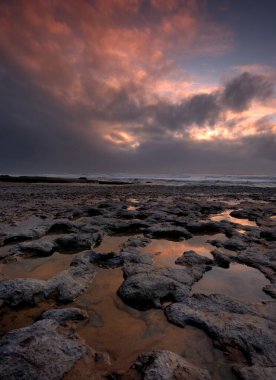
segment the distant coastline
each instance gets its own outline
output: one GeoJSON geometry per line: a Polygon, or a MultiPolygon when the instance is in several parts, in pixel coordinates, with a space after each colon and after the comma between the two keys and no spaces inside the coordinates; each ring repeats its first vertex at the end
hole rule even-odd
{"type": "Polygon", "coordinates": [[[0,182],[17,183],[40,183],[87,184],[110,185],[123,185],[142,184],[183,185],[187,184],[218,185],[235,185],[276,187],[276,176],[272,175],[219,175],[138,175],[118,174],[110,175],[106,174],[80,175],[80,176],[72,174],[51,175],[9,175],[5,174],[0,176],[0,182]]]}

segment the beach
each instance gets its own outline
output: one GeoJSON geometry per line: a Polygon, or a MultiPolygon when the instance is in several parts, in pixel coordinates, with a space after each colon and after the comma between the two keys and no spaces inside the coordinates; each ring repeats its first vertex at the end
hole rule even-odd
{"type": "Polygon", "coordinates": [[[3,177],[0,183],[0,312],[1,317],[0,336],[0,378],[17,379],[171,379],[275,379],[276,353],[276,188],[270,184],[216,181],[174,181],[167,179],[106,179],[36,180],[29,177],[18,181],[3,177]]]}

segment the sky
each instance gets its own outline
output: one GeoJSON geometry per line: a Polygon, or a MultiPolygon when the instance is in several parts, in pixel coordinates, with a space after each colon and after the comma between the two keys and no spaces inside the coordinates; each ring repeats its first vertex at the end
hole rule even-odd
{"type": "Polygon", "coordinates": [[[0,174],[84,174],[116,173],[143,174],[276,174],[276,43],[276,0],[13,0],[0,0],[0,174]]]}

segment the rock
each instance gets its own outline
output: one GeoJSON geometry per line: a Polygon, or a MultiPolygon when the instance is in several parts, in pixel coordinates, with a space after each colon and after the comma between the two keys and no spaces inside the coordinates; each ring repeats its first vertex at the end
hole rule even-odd
{"type": "Polygon", "coordinates": [[[169,321],[178,325],[183,326],[187,324],[191,324],[201,328],[209,335],[217,341],[219,341],[223,349],[227,350],[227,346],[238,347],[246,356],[251,364],[256,364],[265,367],[269,367],[275,365],[276,355],[276,322],[259,315],[257,309],[252,306],[243,304],[228,297],[220,295],[211,295],[209,296],[197,295],[185,299],[180,303],[174,303],[166,308],[166,314],[169,321]]]}
{"type": "Polygon", "coordinates": [[[181,265],[191,265],[189,266],[198,265],[211,265],[213,264],[213,260],[212,260],[207,257],[200,255],[195,252],[191,250],[189,251],[185,251],[182,255],[182,256],[176,259],[175,263],[181,265]]]}
{"type": "Polygon", "coordinates": [[[25,380],[60,380],[72,368],[77,361],[85,355],[87,351],[87,347],[78,341],[77,336],[68,331],[59,332],[59,325],[55,320],[46,319],[35,323],[31,326],[12,331],[0,339],[0,378],[14,380],[20,379],[25,380]]]}
{"type": "Polygon", "coordinates": [[[22,256],[26,257],[33,256],[48,256],[52,255],[57,248],[59,246],[53,241],[45,241],[35,240],[37,241],[28,242],[19,244],[16,248],[16,249],[11,252],[11,256],[22,256]]]}
{"type": "Polygon", "coordinates": [[[97,267],[90,262],[90,252],[85,252],[74,258],[69,269],[62,272],[51,278],[47,281],[31,279],[17,279],[1,281],[0,284],[0,300],[4,301],[4,304],[11,306],[28,305],[35,305],[39,302],[50,297],[55,298],[58,302],[63,303],[71,302],[87,288],[98,271],[97,267]]]}
{"type": "Polygon", "coordinates": [[[96,266],[92,264],[90,260],[91,256],[91,252],[84,252],[84,253],[74,258],[69,269],[58,274],[47,281],[47,287],[45,293],[45,298],[54,297],[58,302],[63,303],[69,303],[74,301],[83,291],[87,289],[91,281],[95,276],[98,270],[96,266]]]}
{"type": "Polygon", "coordinates": [[[247,246],[242,240],[237,237],[229,239],[227,241],[223,243],[223,247],[226,249],[232,250],[235,251],[241,251],[246,249],[247,247],[247,246]]]}
{"type": "Polygon", "coordinates": [[[4,245],[12,244],[28,240],[34,239],[39,237],[38,233],[35,231],[31,230],[31,231],[21,233],[21,232],[12,233],[8,234],[3,238],[2,243],[4,245]]]}
{"type": "Polygon", "coordinates": [[[163,350],[164,351],[147,352],[140,355],[134,364],[134,368],[141,374],[144,380],[168,380],[172,379],[177,380],[211,380],[211,377],[207,370],[202,369],[195,366],[190,363],[182,357],[172,352],[163,350]]]}
{"type": "Polygon", "coordinates": [[[248,367],[239,367],[235,366],[234,368],[234,372],[238,375],[239,379],[244,380],[253,380],[251,379],[258,380],[275,380],[276,378],[276,368],[275,366],[271,367],[264,367],[256,365],[248,367]]]}
{"type": "Polygon", "coordinates": [[[80,321],[84,320],[88,318],[88,314],[84,311],[78,308],[66,308],[62,309],[52,309],[48,310],[41,315],[41,319],[49,319],[54,320],[60,324],[64,324],[67,321],[80,321]]]}
{"type": "Polygon", "coordinates": [[[151,265],[153,263],[153,259],[152,258],[149,254],[137,252],[136,250],[127,250],[129,251],[124,251],[121,253],[123,260],[124,264],[128,263],[147,264],[151,265]]]}
{"type": "Polygon", "coordinates": [[[134,219],[128,222],[122,221],[117,220],[115,219],[114,223],[109,222],[108,227],[108,229],[112,232],[116,234],[121,234],[125,233],[125,234],[129,233],[138,232],[142,232],[146,229],[149,228],[149,224],[144,221],[143,222],[139,220],[134,219]]]}
{"type": "Polygon", "coordinates": [[[263,291],[269,295],[273,298],[276,298],[276,286],[271,284],[270,284],[268,285],[267,285],[263,287],[263,291]]]}
{"type": "Polygon", "coordinates": [[[138,236],[140,237],[132,237],[127,240],[127,241],[123,246],[123,250],[137,248],[141,248],[147,246],[151,241],[152,240],[143,236],[138,236]]]}
{"type": "Polygon", "coordinates": [[[212,233],[217,233],[224,232],[222,226],[222,224],[218,222],[192,222],[194,221],[190,222],[186,225],[186,229],[190,232],[194,234],[195,233],[199,234],[212,233]]]}
{"type": "Polygon", "coordinates": [[[28,304],[29,305],[35,305],[44,298],[44,293],[47,286],[46,281],[33,279],[14,279],[12,280],[6,280],[0,282],[0,299],[6,304],[12,306],[16,306],[28,304]]]}
{"type": "Polygon", "coordinates": [[[98,233],[94,234],[81,234],[83,235],[75,234],[71,234],[59,237],[54,242],[58,245],[58,249],[64,251],[73,252],[82,251],[80,250],[90,249],[101,241],[101,235],[98,233]]]}
{"type": "Polygon", "coordinates": [[[61,234],[76,233],[77,231],[77,229],[75,223],[66,219],[59,219],[49,222],[48,233],[53,233],[57,234],[57,233],[61,234]]]}
{"type": "Polygon", "coordinates": [[[152,238],[161,239],[165,239],[179,241],[179,240],[188,239],[192,237],[192,236],[193,235],[184,228],[180,227],[175,227],[171,226],[165,227],[160,226],[160,227],[155,226],[148,228],[147,232],[151,237],[152,238]]]}
{"type": "Polygon", "coordinates": [[[240,209],[238,210],[234,210],[229,214],[233,217],[241,219],[248,219],[249,215],[247,211],[240,209]]]}
{"type": "Polygon", "coordinates": [[[267,240],[268,241],[276,241],[276,230],[274,229],[269,229],[261,231],[260,236],[262,238],[267,240]]]}
{"type": "Polygon", "coordinates": [[[91,252],[90,257],[90,262],[100,267],[105,268],[115,268],[123,265],[123,257],[113,252],[102,254],[94,252],[91,252]]]}
{"type": "Polygon", "coordinates": [[[225,268],[229,268],[229,266],[231,262],[231,257],[233,257],[228,255],[230,254],[227,254],[218,250],[215,250],[211,252],[214,258],[215,264],[216,262],[218,266],[225,268]]]}
{"type": "Polygon", "coordinates": [[[204,267],[188,268],[184,269],[162,268],[154,268],[153,266],[144,264],[142,265],[133,265],[130,271],[128,266],[126,271],[124,270],[124,274],[129,276],[120,287],[118,290],[118,294],[125,303],[139,310],[147,310],[151,308],[160,308],[163,302],[169,301],[174,302],[178,301],[187,297],[194,282],[199,280],[207,269],[204,267]]]}

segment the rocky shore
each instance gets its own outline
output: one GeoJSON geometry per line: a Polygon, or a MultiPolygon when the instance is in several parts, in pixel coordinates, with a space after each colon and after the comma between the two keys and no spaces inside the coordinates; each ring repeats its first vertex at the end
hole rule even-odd
{"type": "MultiPolygon", "coordinates": [[[[2,320],[0,344],[0,379],[26,379],[31,380],[72,379],[215,379],[276,379],[276,189],[272,187],[187,185],[183,186],[137,183],[111,184],[77,183],[12,183],[3,180],[0,184],[0,315],[2,320]],[[133,318],[138,324],[157,310],[166,318],[163,325],[173,326],[180,333],[193,326],[194,331],[204,332],[225,364],[223,371],[215,369],[216,363],[211,360],[205,365],[194,351],[188,358],[181,347],[171,350],[166,345],[166,337],[155,345],[160,333],[154,325],[148,321],[144,341],[152,334],[152,339],[143,351],[132,341],[117,341],[118,347],[124,352],[133,349],[132,355],[137,358],[130,363],[116,365],[117,351],[100,343],[106,316],[111,310],[108,303],[101,315],[95,309],[92,292],[97,280],[105,298],[105,288],[117,274],[112,297],[113,307],[133,318]],[[226,274],[234,273],[237,279],[249,279],[243,289],[233,280],[233,290],[217,286],[213,292],[194,292],[195,286],[208,277],[210,285],[217,284],[216,274],[218,269],[226,274]],[[175,253],[165,253],[165,241],[181,249],[175,253]],[[98,340],[91,344],[87,333],[92,329],[98,340]],[[152,243],[160,243],[158,253],[151,249],[152,243]],[[248,300],[240,295],[245,290],[251,292],[248,300]]],[[[129,330],[136,326],[124,326],[129,330]]]]}

